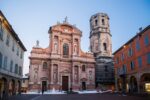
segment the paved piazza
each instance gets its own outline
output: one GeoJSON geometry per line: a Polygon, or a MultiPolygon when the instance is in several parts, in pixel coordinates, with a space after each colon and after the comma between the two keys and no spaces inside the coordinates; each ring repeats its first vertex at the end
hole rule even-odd
{"type": "Polygon", "coordinates": [[[146,97],[134,96],[127,96],[116,94],[65,94],[63,95],[23,95],[15,96],[8,99],[11,100],[150,100],[150,97],[146,97]]]}

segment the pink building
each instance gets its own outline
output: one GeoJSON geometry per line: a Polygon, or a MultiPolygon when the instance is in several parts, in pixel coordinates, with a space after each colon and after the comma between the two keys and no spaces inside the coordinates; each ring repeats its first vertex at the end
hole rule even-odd
{"type": "Polygon", "coordinates": [[[58,24],[51,27],[50,27],[49,31],[49,35],[50,39],[49,46],[46,48],[40,48],[38,40],[36,46],[32,48],[31,54],[29,58],[30,59],[29,78],[29,89],[32,90],[42,90],[42,88],[46,90],[56,89],[57,90],[64,90],[66,91],[71,89],[72,87],[72,90],[77,90],[94,89],[95,87],[95,68],[94,63],[95,65],[95,60],[92,53],[82,51],[80,45],[82,33],[78,28],[72,25],[71,25],[66,21],[62,22],[64,23],[58,23],[58,24]]]}

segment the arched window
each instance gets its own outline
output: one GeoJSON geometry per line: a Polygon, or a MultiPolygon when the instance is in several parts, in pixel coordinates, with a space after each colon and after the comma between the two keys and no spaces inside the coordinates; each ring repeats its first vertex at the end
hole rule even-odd
{"type": "Polygon", "coordinates": [[[69,47],[67,43],[66,42],[63,46],[63,54],[64,56],[68,56],[69,54],[69,47]]]}
{"type": "Polygon", "coordinates": [[[106,51],[107,49],[107,44],[105,43],[103,43],[104,50],[106,51]]]}
{"type": "Polygon", "coordinates": [[[105,25],[104,19],[102,19],[102,25],[105,25]]]}
{"type": "Polygon", "coordinates": [[[2,68],[2,61],[3,57],[1,53],[0,54],[0,68],[2,68]]]}
{"type": "Polygon", "coordinates": [[[47,62],[43,62],[43,69],[46,69],[47,67],[47,62]]]}
{"type": "Polygon", "coordinates": [[[98,24],[98,20],[95,20],[95,26],[99,25],[98,24]]]}
{"type": "Polygon", "coordinates": [[[85,65],[82,65],[82,71],[85,72],[85,65]]]}

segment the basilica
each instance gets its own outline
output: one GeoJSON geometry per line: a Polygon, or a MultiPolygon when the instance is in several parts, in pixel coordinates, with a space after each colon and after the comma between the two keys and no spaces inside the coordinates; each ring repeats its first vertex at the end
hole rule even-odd
{"type": "Polygon", "coordinates": [[[107,14],[105,13],[98,13],[96,14],[91,16],[90,21],[90,37],[89,35],[90,46],[87,45],[87,47],[90,47],[90,52],[83,52],[81,49],[81,45],[80,47],[82,33],[80,29],[78,29],[75,25],[71,25],[67,20],[67,18],[66,17],[63,23],[58,23],[55,25],[51,26],[48,32],[50,37],[49,42],[49,46],[46,48],[42,48],[39,46],[39,42],[37,40],[37,45],[32,48],[31,54],[29,57],[30,61],[29,76],[30,76],[29,81],[29,89],[32,90],[39,90],[43,89],[48,90],[52,90],[52,89],[68,91],[69,90],[88,90],[97,88],[104,89],[112,89],[114,86],[114,72],[112,52],[112,46],[110,29],[109,24],[109,18],[107,14]]]}
{"type": "Polygon", "coordinates": [[[79,29],[75,26],[68,23],[67,19],[62,23],[57,23],[57,24],[50,27],[48,32],[49,34],[49,44],[47,48],[42,48],[39,46],[39,42],[37,40],[36,46],[33,47],[31,53],[29,57],[30,61],[29,72],[29,89],[32,90],[40,90],[44,89],[45,91],[54,89],[57,90],[62,90],[66,91],[71,90],[79,90],[94,89],[95,87],[95,60],[93,54],[90,52],[83,52],[80,45],[81,41],[82,33],[80,29],[79,29]]]}

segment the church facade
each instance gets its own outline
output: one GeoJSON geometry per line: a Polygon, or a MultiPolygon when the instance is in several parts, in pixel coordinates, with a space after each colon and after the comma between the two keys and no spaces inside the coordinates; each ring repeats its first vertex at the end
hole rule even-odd
{"type": "Polygon", "coordinates": [[[49,46],[46,48],[42,48],[39,46],[39,42],[37,42],[37,45],[33,47],[31,53],[29,57],[30,61],[29,72],[29,89],[32,90],[38,90],[38,91],[43,89],[46,90],[53,90],[51,89],[60,90],[65,90],[63,91],[72,90],[77,90],[94,89],[95,87],[95,60],[93,54],[89,52],[83,52],[80,45],[82,33],[76,26],[69,24],[66,19],[63,23],[58,23],[55,25],[50,27],[49,32],[48,30],[49,36],[49,46]]]}

